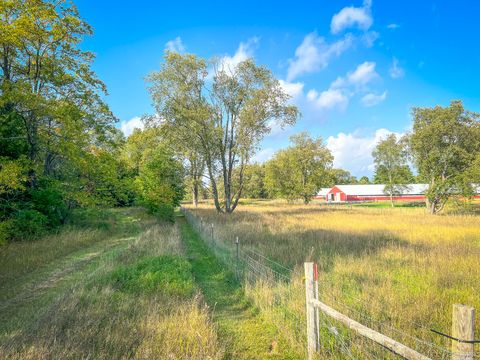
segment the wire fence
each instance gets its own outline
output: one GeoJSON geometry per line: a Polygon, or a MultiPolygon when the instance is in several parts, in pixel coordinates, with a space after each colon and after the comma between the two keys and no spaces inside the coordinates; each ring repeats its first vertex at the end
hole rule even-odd
{"type": "MultiPolygon", "coordinates": [[[[307,346],[305,304],[305,288],[302,267],[291,268],[261,253],[250,244],[245,244],[237,237],[227,240],[218,238],[213,223],[208,223],[183,207],[182,211],[190,225],[200,234],[203,240],[221,261],[227,267],[236,274],[238,280],[244,283],[246,294],[269,320],[274,324],[285,342],[299,353],[307,357],[307,346]]],[[[392,325],[386,320],[373,319],[366,311],[370,306],[365,301],[345,294],[340,298],[321,290],[319,299],[342,313],[366,326],[398,341],[432,359],[451,359],[454,355],[447,339],[439,337],[437,342],[431,342],[431,328],[421,324],[414,324],[430,340],[425,340],[401,330],[392,325]]],[[[399,357],[388,349],[355,333],[339,322],[320,311],[319,316],[320,348],[318,359],[398,359],[399,357]]],[[[475,357],[480,357],[480,352],[475,352],[475,357]]]]}

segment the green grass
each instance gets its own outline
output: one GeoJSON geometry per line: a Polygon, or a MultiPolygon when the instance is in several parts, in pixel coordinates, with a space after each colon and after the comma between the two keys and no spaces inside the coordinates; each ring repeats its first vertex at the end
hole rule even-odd
{"type": "Polygon", "coordinates": [[[132,265],[118,267],[108,276],[108,280],[114,289],[135,293],[145,293],[160,292],[164,295],[172,296],[187,297],[192,295],[195,291],[190,263],[180,256],[168,255],[146,258],[132,265]]]}
{"type": "Polygon", "coordinates": [[[176,225],[160,223],[140,209],[107,210],[107,222],[96,217],[91,220],[91,227],[87,216],[71,227],[38,242],[12,244],[4,249],[1,256],[8,261],[9,267],[0,268],[3,289],[8,289],[8,295],[0,297],[0,358],[22,359],[63,359],[90,358],[101,359],[124,358],[144,359],[161,358],[190,359],[220,359],[225,351],[217,339],[216,327],[210,320],[210,309],[206,306],[193,281],[190,263],[185,259],[180,235],[176,225]],[[22,273],[15,281],[15,271],[22,273]],[[21,263],[29,269],[22,271],[21,263]],[[33,253],[41,248],[44,253],[33,253]],[[74,238],[74,226],[78,232],[74,238]],[[13,261],[13,254],[19,257],[13,261]]]}
{"type": "Polygon", "coordinates": [[[218,326],[219,336],[226,349],[226,359],[263,359],[267,358],[290,359],[297,359],[304,356],[293,352],[283,340],[280,334],[273,324],[262,316],[261,312],[248,301],[244,293],[242,285],[236,279],[234,273],[227,268],[214,254],[187,222],[182,217],[179,220],[188,258],[192,265],[192,270],[196,281],[201,289],[206,301],[213,308],[213,320],[218,326]]]}

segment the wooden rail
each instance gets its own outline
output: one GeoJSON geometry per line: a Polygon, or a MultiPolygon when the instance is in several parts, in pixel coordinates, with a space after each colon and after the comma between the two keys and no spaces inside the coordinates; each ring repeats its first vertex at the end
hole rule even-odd
{"type": "Polygon", "coordinates": [[[355,331],[359,334],[383,346],[393,352],[407,359],[416,360],[431,360],[429,357],[425,356],[414,350],[398,342],[391,338],[365,326],[354,320],[344,315],[332,308],[316,299],[309,300],[313,306],[319,309],[329,316],[342,323],[349,328],[355,331]]]}

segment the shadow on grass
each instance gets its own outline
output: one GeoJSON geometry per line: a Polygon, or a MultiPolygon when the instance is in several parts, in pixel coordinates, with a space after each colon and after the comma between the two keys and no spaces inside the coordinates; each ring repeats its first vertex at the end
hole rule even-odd
{"type": "Polygon", "coordinates": [[[227,350],[226,359],[263,359],[267,357],[271,358],[292,359],[296,358],[297,354],[289,354],[289,350],[280,343],[281,354],[270,354],[270,347],[272,343],[278,340],[274,326],[264,321],[259,314],[258,310],[247,300],[243,292],[242,284],[237,281],[234,274],[221,262],[202,240],[197,232],[182,218],[178,218],[188,259],[192,265],[192,271],[196,282],[201,289],[205,299],[213,311],[213,319],[218,324],[219,335],[227,350]]]}
{"type": "MultiPolygon", "coordinates": [[[[240,236],[242,246],[253,249],[278,262],[287,267],[292,268],[302,265],[304,261],[317,260],[322,270],[328,272],[332,270],[337,258],[358,258],[375,255],[386,248],[395,248],[412,249],[416,252],[423,252],[428,251],[428,244],[413,244],[402,239],[387,230],[373,230],[367,233],[356,233],[325,229],[302,229],[300,225],[295,230],[281,231],[275,229],[274,233],[268,226],[255,226],[254,229],[249,229],[249,222],[257,221],[259,216],[271,215],[280,217],[287,216],[305,216],[309,214],[318,214],[335,211],[351,211],[346,209],[335,209],[324,207],[303,208],[291,208],[277,212],[252,213],[240,211],[232,215],[218,215],[214,222],[220,223],[227,227],[240,223],[244,226],[236,235],[240,236]]],[[[194,215],[207,219],[213,217],[210,209],[196,209],[194,215]]],[[[224,242],[233,243],[233,235],[232,238],[219,239],[224,242]]],[[[232,233],[228,229],[222,233],[232,233]]]]}

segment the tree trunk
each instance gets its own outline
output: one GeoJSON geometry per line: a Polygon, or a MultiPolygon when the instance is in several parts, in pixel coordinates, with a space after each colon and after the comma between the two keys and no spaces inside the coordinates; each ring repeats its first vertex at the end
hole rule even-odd
{"type": "Polygon", "coordinates": [[[192,186],[192,202],[195,207],[199,206],[198,205],[198,202],[199,188],[197,180],[194,180],[192,186]]]}
{"type": "Polygon", "coordinates": [[[394,207],[393,193],[390,193],[391,208],[392,207],[394,207]]]}

